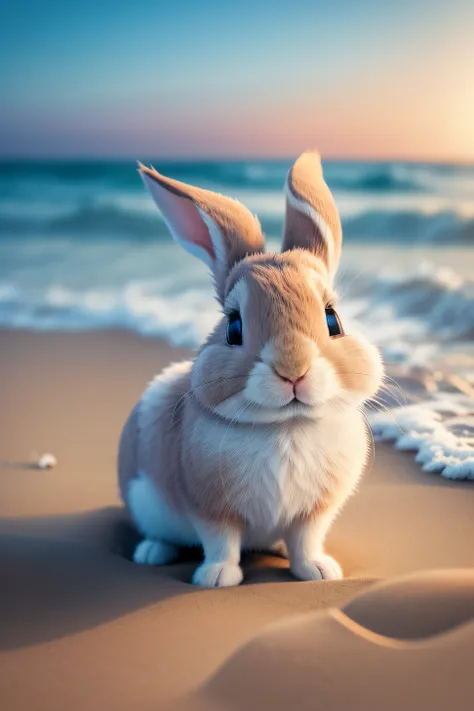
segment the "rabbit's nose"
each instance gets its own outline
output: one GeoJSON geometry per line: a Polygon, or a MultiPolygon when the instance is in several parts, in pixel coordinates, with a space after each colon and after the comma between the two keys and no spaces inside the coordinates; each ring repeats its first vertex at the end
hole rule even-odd
{"type": "Polygon", "coordinates": [[[274,367],[274,370],[280,379],[286,382],[290,383],[295,387],[297,383],[298,383],[304,379],[309,369],[306,370],[302,375],[295,377],[296,376],[288,377],[281,373],[278,369],[274,367]]]}
{"type": "Polygon", "coordinates": [[[264,354],[267,364],[282,381],[291,383],[294,387],[296,383],[303,379],[310,368],[317,354],[316,349],[316,345],[308,338],[299,333],[297,334],[281,334],[274,338],[264,354]]]}

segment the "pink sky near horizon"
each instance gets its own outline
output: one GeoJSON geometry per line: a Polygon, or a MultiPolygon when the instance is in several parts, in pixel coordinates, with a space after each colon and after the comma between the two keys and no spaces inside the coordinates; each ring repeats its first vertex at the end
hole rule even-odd
{"type": "Polygon", "coordinates": [[[13,2],[4,23],[4,47],[11,57],[10,70],[0,75],[5,92],[0,115],[0,157],[120,156],[146,159],[151,156],[178,158],[288,157],[315,146],[327,157],[342,158],[474,161],[474,4],[470,7],[461,0],[401,0],[394,5],[361,0],[358,10],[343,0],[321,10],[314,3],[298,0],[289,15],[277,0],[258,13],[259,2],[245,2],[239,11],[212,1],[199,13],[194,3],[185,0],[180,12],[170,6],[162,13],[151,2],[142,13],[125,2],[102,0],[79,7],[46,0],[41,10],[32,2],[28,14],[13,2]]]}

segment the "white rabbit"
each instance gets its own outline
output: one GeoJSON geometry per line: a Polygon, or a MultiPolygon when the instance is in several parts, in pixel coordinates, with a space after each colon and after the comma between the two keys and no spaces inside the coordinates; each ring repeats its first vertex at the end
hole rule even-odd
{"type": "Polygon", "coordinates": [[[319,153],[307,152],[300,157],[289,172],[286,188],[286,214],[282,254],[264,253],[264,240],[258,220],[239,202],[206,190],[188,186],[140,165],[141,175],[177,242],[210,266],[223,316],[194,360],[170,366],[152,381],[127,421],[121,438],[118,464],[121,495],[144,538],[135,551],[134,561],[158,566],[172,561],[180,546],[203,545],[204,561],[196,570],[192,582],[206,587],[238,585],[242,580],[240,557],[242,548],[268,548],[282,539],[287,546],[292,574],[305,581],[340,577],[342,573],[338,563],[324,552],[324,538],[334,518],[360,478],[368,453],[368,435],[360,407],[381,385],[383,367],[378,351],[362,337],[345,333],[334,307],[333,279],[340,256],[342,236],[337,208],[323,177],[319,153]]]}

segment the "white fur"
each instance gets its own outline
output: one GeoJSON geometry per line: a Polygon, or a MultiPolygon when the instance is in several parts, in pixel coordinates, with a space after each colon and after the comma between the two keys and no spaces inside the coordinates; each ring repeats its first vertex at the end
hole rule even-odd
{"type": "Polygon", "coordinates": [[[139,472],[137,477],[130,482],[128,492],[128,505],[134,520],[141,532],[147,539],[185,546],[199,545],[200,541],[190,520],[180,515],[167,502],[156,487],[152,483],[145,472],[139,472]]]}
{"type": "Polygon", "coordinates": [[[338,563],[330,556],[324,553],[318,553],[313,559],[305,558],[300,558],[290,564],[290,568],[292,572],[298,579],[303,580],[339,579],[343,577],[342,571],[338,563]]]}
{"type": "Polygon", "coordinates": [[[323,548],[325,536],[337,513],[339,506],[333,508],[308,522],[294,521],[287,531],[286,540],[288,552],[291,562],[290,567],[295,576],[303,580],[337,579],[342,577],[342,572],[338,563],[331,557],[324,553],[323,548]]]}
{"type": "Polygon", "coordinates": [[[206,587],[223,587],[237,585],[242,581],[243,574],[239,565],[242,539],[240,531],[232,526],[220,526],[195,519],[195,525],[204,549],[205,558],[204,563],[197,568],[193,577],[193,583],[206,587]]]}
{"type": "Polygon", "coordinates": [[[365,456],[365,434],[357,416],[346,416],[344,420],[333,413],[329,413],[318,422],[302,421],[296,426],[284,423],[276,428],[268,427],[263,430],[259,428],[229,428],[219,446],[221,457],[237,451],[242,454],[235,460],[236,474],[241,485],[241,496],[232,502],[241,512],[249,524],[244,536],[245,547],[257,547],[270,545],[283,536],[290,523],[302,514],[308,513],[321,498],[328,483],[328,464],[334,459],[334,466],[339,468],[338,475],[350,469],[346,476],[349,490],[355,483],[351,473],[361,471],[365,456]],[[335,452],[342,449],[341,428],[346,429],[349,425],[351,433],[345,436],[344,444],[347,449],[347,461],[336,461],[335,452]]]}
{"type": "Polygon", "coordinates": [[[243,393],[239,393],[226,399],[214,408],[214,412],[224,419],[233,422],[247,424],[273,424],[288,421],[293,421],[296,417],[314,419],[317,415],[315,408],[311,408],[301,403],[291,403],[282,408],[266,408],[252,403],[245,397],[243,393]]]}
{"type": "Polygon", "coordinates": [[[227,587],[239,585],[242,581],[243,577],[243,573],[240,565],[227,562],[229,561],[207,562],[207,555],[206,562],[200,565],[196,570],[193,576],[193,584],[205,587],[227,587]]]}
{"type": "Polygon", "coordinates": [[[294,398],[292,384],[284,381],[280,378],[270,365],[264,362],[257,362],[253,367],[250,373],[245,387],[243,393],[245,398],[252,404],[277,411],[288,405],[294,398]]]}
{"type": "Polygon", "coordinates": [[[135,563],[149,565],[164,565],[174,560],[178,554],[178,550],[175,546],[159,541],[145,539],[136,547],[133,558],[135,563]]]}
{"type": "Polygon", "coordinates": [[[164,405],[166,395],[168,394],[171,386],[181,375],[191,371],[193,361],[181,361],[183,362],[172,363],[150,382],[141,399],[138,416],[138,424],[140,431],[152,425],[157,413],[161,411],[164,405]]]}
{"type": "Polygon", "coordinates": [[[289,186],[288,179],[287,180],[285,190],[287,201],[292,207],[309,218],[316,225],[324,240],[327,247],[329,270],[331,273],[334,269],[334,238],[331,230],[329,226],[322,216],[306,201],[295,196],[289,186]]]}

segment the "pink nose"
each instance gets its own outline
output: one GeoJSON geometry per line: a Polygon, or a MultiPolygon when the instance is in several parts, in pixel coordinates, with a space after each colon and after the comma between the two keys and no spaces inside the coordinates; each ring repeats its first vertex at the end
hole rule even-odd
{"type": "Polygon", "coordinates": [[[276,374],[284,381],[290,383],[295,387],[297,383],[298,383],[304,379],[308,371],[307,371],[302,375],[295,379],[287,378],[288,377],[282,375],[279,371],[275,369],[276,374]]]}

